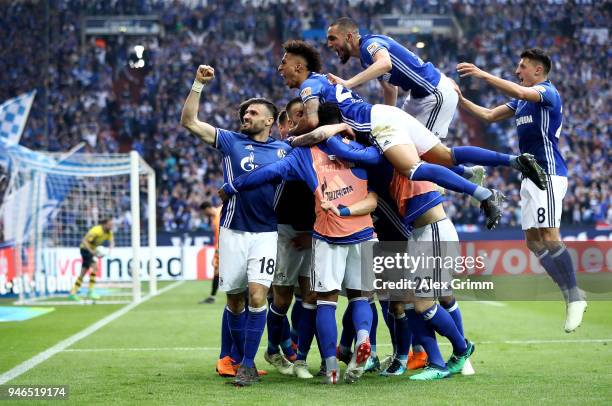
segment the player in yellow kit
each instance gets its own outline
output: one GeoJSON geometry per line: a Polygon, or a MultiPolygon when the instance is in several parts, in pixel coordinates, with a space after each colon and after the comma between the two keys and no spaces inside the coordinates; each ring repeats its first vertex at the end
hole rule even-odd
{"type": "Polygon", "coordinates": [[[68,298],[77,302],[80,298],[76,293],[80,288],[85,274],[90,270],[89,283],[89,287],[88,298],[94,300],[99,299],[99,297],[94,291],[95,278],[98,268],[97,262],[94,257],[102,257],[104,255],[100,247],[105,241],[109,241],[109,246],[111,249],[114,245],[112,229],[113,223],[111,217],[100,220],[99,224],[91,228],[83,238],[80,245],[80,250],[82,258],[82,267],[81,272],[72,289],[68,298]]]}

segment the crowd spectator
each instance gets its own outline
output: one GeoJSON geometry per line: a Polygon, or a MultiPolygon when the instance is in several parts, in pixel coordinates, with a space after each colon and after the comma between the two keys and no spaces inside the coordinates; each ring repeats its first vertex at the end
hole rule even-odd
{"type": "MultiPolygon", "coordinates": [[[[219,155],[179,126],[180,111],[199,63],[214,65],[217,77],[202,95],[201,116],[217,127],[237,129],[237,106],[243,99],[259,96],[269,98],[281,106],[295,94],[287,90],[276,71],[284,39],[309,36],[318,43],[325,62],[324,70],[347,78],[361,68],[356,64],[340,65],[335,54],[326,49],[320,35],[330,21],[345,14],[355,18],[364,29],[381,32],[379,16],[383,14],[453,14],[463,33],[453,38],[434,35],[418,53],[456,80],[455,65],[467,60],[511,80],[521,49],[537,46],[548,50],[553,60],[551,79],[563,96],[564,120],[560,144],[570,170],[568,193],[564,201],[563,224],[577,223],[612,222],[610,199],[610,46],[587,29],[607,29],[611,11],[606,2],[581,1],[577,2],[523,0],[519,2],[476,0],[443,2],[430,0],[402,1],[380,0],[219,0],[164,0],[59,0],[37,1],[2,2],[0,9],[0,102],[35,87],[39,92],[21,143],[33,149],[64,151],[84,140],[87,152],[112,153],[136,149],[158,173],[158,225],[165,231],[207,230],[210,226],[197,209],[203,200],[217,203],[216,191],[223,181],[219,155]],[[158,15],[165,34],[155,37],[88,37],[83,35],[83,15],[158,15]],[[129,63],[135,44],[144,45],[146,66],[131,70],[129,63]]],[[[464,113],[456,115],[446,145],[483,144],[504,152],[518,150],[516,133],[512,120],[482,127],[464,113]]],[[[489,170],[488,183],[504,192],[510,200],[501,226],[520,226],[519,179],[507,170],[489,170]]],[[[462,196],[451,193],[445,205],[455,224],[481,224],[481,213],[462,196]]],[[[494,106],[505,98],[481,81],[461,81],[466,96],[482,105],[494,106]]],[[[356,90],[369,102],[383,101],[378,85],[372,82],[356,90]]],[[[415,36],[406,36],[401,42],[415,50],[415,36]]]]}

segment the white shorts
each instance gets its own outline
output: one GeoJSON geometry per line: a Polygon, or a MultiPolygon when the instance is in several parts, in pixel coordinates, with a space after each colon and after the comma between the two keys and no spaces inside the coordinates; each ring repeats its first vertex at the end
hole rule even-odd
{"type": "Polygon", "coordinates": [[[530,179],[523,179],[520,192],[520,202],[522,221],[522,229],[527,230],[531,228],[559,228],[560,226],[562,211],[562,201],[567,191],[568,182],[566,177],[553,175],[547,175],[547,190],[540,190],[530,179]]]}
{"type": "Polygon", "coordinates": [[[372,270],[362,275],[361,253],[361,243],[342,245],[331,244],[319,239],[313,239],[313,250],[312,254],[313,260],[313,265],[310,276],[311,280],[311,288],[316,292],[330,292],[335,290],[348,289],[367,291],[373,291],[374,274],[372,270]]]}
{"type": "Polygon", "coordinates": [[[285,224],[278,224],[278,238],[277,267],[273,282],[273,285],[288,286],[296,286],[299,276],[304,277],[310,277],[311,262],[312,254],[312,249],[297,250],[290,241],[302,232],[296,231],[291,225],[285,224]]]}
{"type": "Polygon", "coordinates": [[[219,240],[219,286],[221,290],[230,293],[238,293],[245,290],[250,282],[258,283],[269,288],[273,280],[276,267],[277,245],[278,232],[262,232],[258,233],[241,231],[220,227],[219,240]]]}
{"type": "MultiPolygon", "coordinates": [[[[412,233],[411,240],[412,244],[409,243],[409,251],[412,255],[439,256],[444,259],[449,258],[454,259],[460,256],[459,240],[458,235],[454,226],[450,219],[446,218],[437,222],[421,227],[414,229],[412,233]]],[[[437,266],[432,263],[431,266],[421,266],[413,273],[412,278],[416,282],[423,285],[414,290],[415,297],[421,297],[432,298],[452,295],[452,289],[450,285],[455,269],[444,267],[446,260],[442,262],[442,266],[437,266]],[[436,283],[440,283],[437,288],[432,286],[431,282],[436,283]],[[425,281],[429,284],[431,286],[425,286],[425,281]]]]}
{"type": "Polygon", "coordinates": [[[393,146],[398,145],[415,144],[419,157],[441,142],[438,138],[414,117],[407,113],[397,107],[379,104],[372,105],[371,114],[371,119],[372,133],[371,138],[373,142],[383,153],[393,146]]]}
{"type": "Polygon", "coordinates": [[[405,100],[403,104],[402,109],[413,116],[437,137],[441,139],[446,138],[449,126],[452,120],[458,104],[458,95],[455,91],[449,78],[442,74],[435,93],[422,98],[410,98],[410,94],[405,100]]]}

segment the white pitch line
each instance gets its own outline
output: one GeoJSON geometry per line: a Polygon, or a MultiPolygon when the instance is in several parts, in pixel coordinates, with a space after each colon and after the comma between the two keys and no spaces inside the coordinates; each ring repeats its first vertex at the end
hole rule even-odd
{"type": "MultiPolygon", "coordinates": [[[[64,352],[148,352],[171,351],[218,351],[220,347],[144,347],[140,348],[87,348],[65,349],[64,352]]],[[[601,339],[578,339],[564,340],[560,339],[542,340],[517,340],[495,341],[483,341],[477,342],[474,344],[514,344],[519,345],[542,344],[595,344],[599,343],[612,342],[612,338],[603,338],[601,339]]],[[[382,343],[377,345],[377,347],[389,347],[392,345],[388,343],[382,343]]],[[[442,345],[451,345],[448,343],[439,343],[442,345]]],[[[260,346],[260,348],[267,348],[267,346],[260,346]]]]}
{"type": "Polygon", "coordinates": [[[494,301],[476,301],[476,303],[487,305],[495,307],[506,307],[507,305],[506,303],[494,301]]]}
{"type": "MultiPolygon", "coordinates": [[[[68,338],[58,343],[46,350],[23,362],[12,369],[0,375],[0,385],[4,384],[19,376],[43,362],[47,360],[56,354],[65,350],[77,342],[95,332],[133,309],[140,304],[144,303],[154,296],[146,296],[139,302],[130,304],[124,307],[68,338]]],[[[158,291],[158,296],[184,283],[184,281],[178,281],[158,291]]]]}

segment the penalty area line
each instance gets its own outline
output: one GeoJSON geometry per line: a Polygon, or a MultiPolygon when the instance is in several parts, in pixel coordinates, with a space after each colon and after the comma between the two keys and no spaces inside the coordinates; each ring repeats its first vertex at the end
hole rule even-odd
{"type": "Polygon", "coordinates": [[[106,317],[98,321],[79,332],[58,343],[44,351],[27,360],[8,371],[0,375],[0,385],[4,384],[21,375],[47,360],[56,354],[65,350],[69,347],[92,334],[130,311],[139,305],[147,301],[151,298],[160,295],[172,289],[181,285],[185,281],[178,281],[159,290],[156,296],[146,296],[140,301],[136,303],[132,303],[120,309],[106,317]]]}

